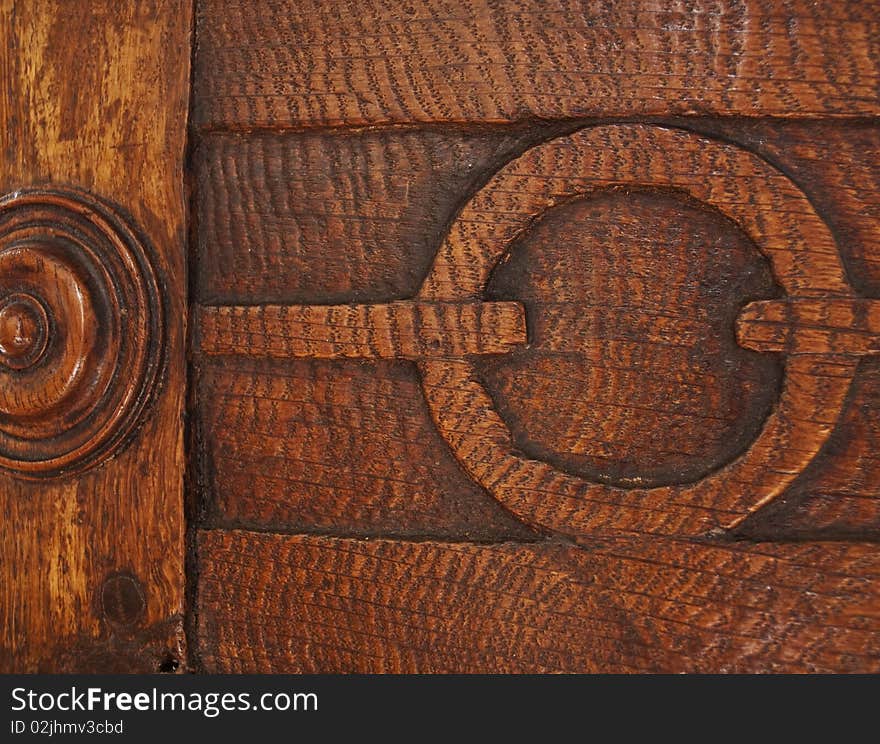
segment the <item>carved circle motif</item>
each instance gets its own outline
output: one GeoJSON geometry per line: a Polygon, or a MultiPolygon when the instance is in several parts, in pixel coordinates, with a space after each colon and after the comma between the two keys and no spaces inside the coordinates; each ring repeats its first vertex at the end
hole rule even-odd
{"type": "Polygon", "coordinates": [[[0,200],[0,466],[21,476],[35,478],[79,471],[105,459],[128,439],[152,393],[160,373],[163,330],[162,304],[157,281],[144,244],[126,221],[107,204],[86,193],[65,190],[35,189],[12,193],[0,200]]]}
{"type": "MultiPolygon", "coordinates": [[[[680,130],[642,125],[595,126],[532,148],[498,172],[464,207],[449,230],[418,296],[421,301],[458,302],[482,298],[494,267],[507,255],[514,240],[554,205],[605,189],[637,187],[675,191],[713,207],[739,225],[767,258],[777,282],[790,298],[853,297],[832,235],[801,190],[778,170],[747,150],[680,130]]],[[[854,356],[806,354],[787,357],[781,396],[757,437],[742,455],[694,483],[626,488],[588,481],[518,452],[509,428],[497,411],[473,364],[467,358],[420,361],[424,392],[439,430],[469,474],[516,515],[531,524],[578,536],[605,530],[699,535],[714,528],[729,528],[783,492],[806,467],[827,440],[842,409],[858,361],[854,356]]]]}
{"type": "Polygon", "coordinates": [[[0,363],[12,369],[21,370],[32,366],[39,360],[46,348],[48,340],[49,323],[46,311],[40,301],[28,294],[14,293],[5,298],[0,305],[0,363]]]}

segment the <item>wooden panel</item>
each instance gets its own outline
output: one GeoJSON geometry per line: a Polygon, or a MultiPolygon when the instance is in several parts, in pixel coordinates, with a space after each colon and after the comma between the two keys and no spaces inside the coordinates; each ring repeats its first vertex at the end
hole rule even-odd
{"type": "Polygon", "coordinates": [[[880,353],[880,301],[858,299],[854,300],[755,301],[745,307],[737,320],[737,339],[744,348],[765,352],[783,352],[787,354],[829,353],[835,350],[848,354],[869,355],[880,353]]]}
{"type": "Polygon", "coordinates": [[[504,354],[526,343],[525,313],[522,306],[515,302],[442,304],[398,301],[394,303],[364,305],[278,306],[270,305],[235,307],[201,307],[197,317],[200,337],[199,348],[203,353],[212,355],[233,354],[275,358],[309,358],[412,359],[466,355],[504,354]]]}
{"type": "Polygon", "coordinates": [[[430,131],[418,132],[365,131],[353,134],[284,136],[265,134],[243,137],[216,134],[202,139],[195,154],[194,172],[198,226],[196,271],[198,299],[205,303],[282,302],[329,304],[356,301],[387,301],[415,295],[448,219],[487,169],[495,169],[521,145],[522,133],[430,131]]]}
{"type": "Polygon", "coordinates": [[[737,114],[747,116],[875,116],[880,108],[880,14],[875,0],[849,0],[819,5],[807,0],[723,0],[630,0],[598,3],[579,0],[517,2],[422,0],[404,6],[375,0],[277,0],[255,3],[244,0],[200,0],[197,10],[199,43],[195,62],[196,118],[198,126],[243,128],[408,122],[500,122],[524,119],[659,114],[737,114]]]}
{"type": "Polygon", "coordinates": [[[880,671],[880,552],[871,544],[706,544],[656,538],[646,542],[612,541],[578,547],[556,542],[487,545],[347,539],[210,531],[199,535],[198,652],[206,670],[229,672],[467,672],[579,671],[628,672],[880,671]]]}
{"type": "MultiPolygon", "coordinates": [[[[199,301],[213,304],[267,302],[315,303],[378,302],[411,297],[416,293],[454,213],[487,176],[532,144],[565,131],[541,126],[525,129],[370,130],[329,134],[303,133],[283,135],[213,135],[203,138],[197,149],[194,165],[198,225],[196,266],[199,301]]],[[[880,215],[880,127],[873,123],[686,119],[673,124],[741,143],[792,176],[831,226],[853,285],[862,293],[880,298],[880,253],[874,236],[880,215]]]]}
{"type": "MultiPolygon", "coordinates": [[[[480,371],[524,451],[595,479],[661,482],[694,478],[729,460],[754,438],[779,390],[779,362],[774,355],[756,355],[735,346],[733,318],[743,303],[776,295],[758,250],[736,224],[678,195],[628,191],[563,206],[554,229],[552,214],[521,238],[488,289],[493,299],[525,301],[533,344],[528,350],[479,362],[480,371]],[[567,398],[548,392],[555,405],[525,399],[536,383],[580,392],[567,398]],[[586,365],[559,346],[579,342],[591,360],[586,365]],[[532,368],[543,352],[552,375],[532,368]],[[605,429],[611,436],[585,438],[584,432],[605,429]],[[633,313],[634,297],[641,298],[642,315],[633,313]],[[583,313],[582,300],[592,298],[591,312],[583,313]]],[[[315,302],[378,302],[414,296],[448,224],[465,199],[501,164],[535,143],[567,131],[543,126],[524,129],[400,130],[204,137],[196,157],[200,299],[209,303],[315,302]]],[[[379,534],[475,535],[473,524],[456,520],[445,529],[433,495],[428,518],[422,497],[442,493],[446,499],[493,503],[454,468],[437,471],[444,484],[429,486],[429,473],[393,487],[395,507],[381,505],[387,480],[364,490],[364,509],[330,507],[327,495],[310,505],[315,490],[363,489],[358,466],[371,473],[406,473],[414,455],[378,434],[394,419],[395,395],[405,416],[423,420],[425,405],[417,387],[402,388],[386,366],[258,365],[220,360],[206,364],[206,387],[198,398],[204,438],[198,451],[205,469],[203,496],[218,524],[379,534]],[[325,445],[316,452],[334,452],[335,472],[322,454],[316,482],[304,488],[308,464],[290,440],[323,443],[354,435],[340,422],[340,404],[352,419],[376,422],[376,431],[360,430],[354,455],[325,445]],[[270,415],[278,389],[312,379],[316,373],[332,392],[334,407],[311,405],[307,397],[284,393],[286,416],[270,415]],[[244,475],[262,445],[280,473],[258,498],[244,475]],[[374,394],[350,376],[358,368],[378,376],[374,394]],[[263,412],[259,435],[246,418],[246,411],[263,412]],[[419,494],[411,509],[400,510],[402,493],[419,494]],[[388,446],[393,470],[382,460],[388,446]]],[[[864,122],[737,121],[690,119],[670,123],[745,145],[793,177],[831,228],[849,280],[863,293],[880,297],[880,271],[873,226],[880,199],[880,128],[864,122]]],[[[778,513],[773,536],[874,535],[880,501],[870,439],[876,387],[866,383],[851,393],[840,421],[857,421],[859,437],[841,437],[816,459],[797,487],[816,480],[809,512],[778,513]]],[[[449,457],[429,422],[421,425],[429,459],[449,457]]],[[[244,341],[256,354],[267,341],[258,322],[244,341]]],[[[794,508],[802,497],[780,500],[794,508]]],[[[482,534],[498,534],[492,523],[482,534]]]]}
{"type": "MultiPolygon", "coordinates": [[[[6,0],[0,4],[0,153],[0,192],[36,185],[71,185],[115,202],[148,244],[166,306],[159,393],[141,416],[142,426],[113,458],[80,475],[66,475],[30,482],[4,472],[0,478],[0,663],[1,671],[155,671],[172,668],[183,658],[184,551],[182,426],[185,208],[182,176],[189,80],[191,4],[172,0],[144,3],[92,2],[88,8],[61,0],[6,0]]],[[[143,309],[130,297],[123,311],[133,314],[143,309]]],[[[122,340],[127,349],[144,336],[122,340]]],[[[126,366],[120,384],[134,371],[126,366]]]]}
{"type": "Polygon", "coordinates": [[[880,671],[880,560],[874,542],[880,537],[880,364],[874,359],[880,264],[875,228],[880,215],[880,4],[634,0],[612,3],[419,0],[404,6],[385,3],[198,0],[197,11],[195,199],[197,218],[196,477],[204,510],[197,538],[196,665],[217,672],[880,671]],[[497,324],[496,303],[525,309],[526,339],[517,324],[497,324]],[[425,330],[414,321],[429,304],[439,321],[425,330]]]}
{"type": "Polygon", "coordinates": [[[749,120],[745,119],[706,121],[690,119],[676,123],[741,143],[785,172],[804,190],[832,230],[847,269],[849,281],[861,294],[880,298],[880,250],[876,238],[876,226],[880,217],[880,127],[875,122],[785,121],[749,120]]]}
{"type": "Polygon", "coordinates": [[[199,458],[197,462],[207,523],[268,529],[333,531],[339,534],[372,534],[456,537],[463,539],[530,539],[534,535],[465,476],[431,422],[414,367],[411,363],[301,360],[286,362],[219,357],[202,361],[199,382],[199,458]]]}

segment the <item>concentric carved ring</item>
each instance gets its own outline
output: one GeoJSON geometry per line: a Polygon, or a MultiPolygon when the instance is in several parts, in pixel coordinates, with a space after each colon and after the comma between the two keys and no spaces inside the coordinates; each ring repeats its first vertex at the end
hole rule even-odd
{"type": "Polygon", "coordinates": [[[163,306],[156,277],[145,246],[131,227],[112,207],[83,192],[36,188],[11,194],[0,200],[0,467],[25,477],[43,477],[78,471],[104,460],[128,439],[152,393],[160,373],[163,330],[163,306]]]}
{"type": "MultiPolygon", "coordinates": [[[[832,235],[804,194],[783,174],[749,151],[684,131],[644,125],[595,126],[533,148],[498,172],[465,206],[451,227],[417,298],[421,302],[462,303],[482,299],[493,268],[506,256],[514,240],[553,206],[605,189],[650,188],[676,191],[713,207],[740,226],[768,259],[776,280],[790,299],[846,300],[853,297],[832,235]]],[[[469,359],[420,360],[424,392],[439,430],[469,474],[515,514],[532,524],[575,535],[622,530],[694,535],[732,526],[784,491],[818,453],[838,419],[859,359],[831,349],[787,355],[781,396],[755,441],[740,456],[694,483],[628,488],[590,481],[518,452],[513,436],[469,359]]]]}
{"type": "Polygon", "coordinates": [[[48,316],[41,302],[31,295],[20,293],[13,293],[4,298],[0,306],[0,364],[15,370],[22,370],[34,365],[41,357],[45,350],[48,342],[49,328],[48,316]]]}

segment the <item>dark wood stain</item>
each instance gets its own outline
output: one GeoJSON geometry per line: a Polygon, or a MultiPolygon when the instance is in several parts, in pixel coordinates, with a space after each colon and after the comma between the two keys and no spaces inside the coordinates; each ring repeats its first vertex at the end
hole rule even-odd
{"type": "Polygon", "coordinates": [[[687,202],[675,193],[627,190],[602,193],[553,208],[519,237],[489,283],[486,295],[495,300],[520,300],[526,305],[530,334],[529,348],[486,358],[477,365],[500,413],[512,429],[517,446],[528,454],[574,473],[620,485],[657,485],[694,481],[740,454],[755,437],[780,391],[780,360],[741,349],[733,335],[733,322],[744,300],[778,295],[766,261],[742,230],[718,214],[687,202]]]}
{"type": "MultiPolygon", "coordinates": [[[[209,509],[198,538],[194,620],[200,663],[209,671],[457,672],[484,671],[875,671],[877,651],[875,552],[877,497],[872,375],[877,303],[858,291],[871,283],[860,220],[825,223],[822,178],[840,178],[817,157],[863,124],[750,122],[740,143],[726,121],[672,120],[645,124],[589,123],[582,131],[536,129],[501,155],[483,138],[483,176],[408,231],[431,261],[418,275],[405,274],[394,298],[350,288],[347,295],[286,295],[267,273],[245,271],[260,281],[218,304],[205,295],[199,307],[199,448],[209,509]],[[523,307],[528,338],[470,310],[481,301],[486,308],[523,307]],[[511,348],[456,347],[463,328],[511,348]],[[498,501],[534,532],[519,535],[494,512],[498,501]],[[436,324],[423,328],[414,320],[429,309],[436,324]],[[809,153],[796,146],[812,135],[819,144],[809,153]]],[[[324,138],[434,144],[435,130],[260,134],[278,147],[324,138]]],[[[344,268],[351,252],[315,247],[317,264],[344,268]]],[[[392,232],[376,264],[387,265],[404,233],[392,232]]],[[[845,188],[848,214],[873,198],[845,188]]],[[[341,204],[358,206],[340,172],[341,204]]],[[[258,266],[264,247],[248,244],[250,266],[258,266]]],[[[347,275],[359,276],[362,256],[354,252],[347,275]]],[[[440,194],[456,174],[426,184],[440,194]]],[[[289,203],[278,177],[275,202],[289,203]]],[[[249,194],[246,180],[236,179],[234,193],[249,194]]]]}
{"type": "Polygon", "coordinates": [[[207,531],[198,536],[202,566],[198,602],[201,654],[206,670],[214,672],[444,673],[449,672],[777,672],[877,672],[880,668],[876,583],[880,577],[880,556],[874,544],[816,543],[801,545],[745,544],[710,545],[670,539],[618,540],[579,547],[561,543],[480,545],[457,543],[346,540],[338,538],[207,531]]]}
{"type": "Polygon", "coordinates": [[[504,2],[383,4],[202,2],[197,6],[195,203],[197,210],[196,467],[205,510],[196,539],[193,632],[202,669],[229,672],[684,672],[871,672],[880,669],[876,549],[880,493],[877,440],[880,262],[875,233],[880,206],[878,102],[878,9],[874,3],[812,3],[504,2]]]}
{"type": "Polygon", "coordinates": [[[209,491],[203,498],[209,506],[208,524],[220,526],[244,526],[283,531],[320,531],[344,534],[456,537],[478,540],[529,539],[533,532],[515,521],[465,475],[435,429],[424,403],[415,366],[409,363],[302,360],[290,363],[222,357],[202,363],[198,422],[206,451],[204,481],[209,491]]]}
{"type": "Polygon", "coordinates": [[[367,131],[336,136],[262,134],[245,137],[220,134],[201,138],[193,160],[198,224],[196,275],[199,302],[231,305],[248,301],[326,304],[359,301],[383,302],[412,296],[420,285],[453,210],[485,175],[524,147],[529,138],[523,132],[367,131]]]}

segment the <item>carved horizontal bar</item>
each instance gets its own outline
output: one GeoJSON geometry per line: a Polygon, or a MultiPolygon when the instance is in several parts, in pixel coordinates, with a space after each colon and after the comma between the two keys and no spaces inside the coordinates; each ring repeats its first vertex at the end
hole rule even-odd
{"type": "Polygon", "coordinates": [[[418,359],[505,353],[526,342],[525,314],[521,304],[513,302],[488,302],[440,303],[401,301],[383,304],[349,305],[326,305],[204,306],[199,309],[201,350],[209,355],[232,354],[277,358],[337,358],[418,359]]]}
{"type": "Polygon", "coordinates": [[[880,354],[880,301],[865,299],[804,299],[800,300],[781,300],[753,302],[744,308],[737,321],[737,336],[740,344],[746,348],[763,352],[784,352],[788,354],[801,354],[828,353],[861,355],[880,354]]]}

